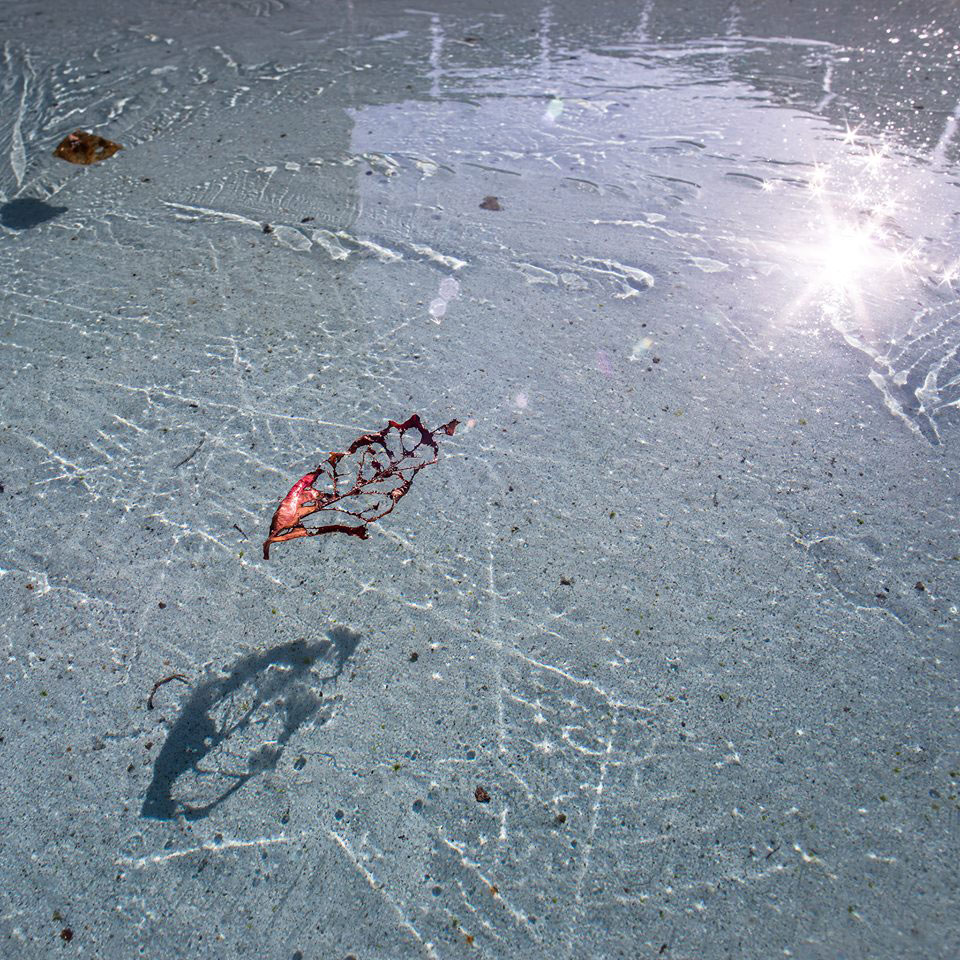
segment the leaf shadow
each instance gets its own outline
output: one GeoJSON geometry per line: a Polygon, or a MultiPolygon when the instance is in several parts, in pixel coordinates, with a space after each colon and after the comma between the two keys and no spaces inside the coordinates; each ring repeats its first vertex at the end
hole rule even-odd
{"type": "Polygon", "coordinates": [[[9,229],[19,231],[33,228],[58,216],[67,211],[67,207],[55,206],[36,198],[18,198],[0,205],[0,223],[9,229]]]}
{"type": "Polygon", "coordinates": [[[360,634],[340,626],[329,631],[325,639],[317,641],[296,640],[242,657],[227,672],[213,675],[198,685],[181,711],[155,761],[152,781],[145,795],[140,816],[163,821],[181,815],[190,820],[204,818],[257,775],[276,768],[287,742],[304,724],[323,725],[334,715],[339,698],[323,697],[323,686],[336,682],[359,644],[360,634]]]}

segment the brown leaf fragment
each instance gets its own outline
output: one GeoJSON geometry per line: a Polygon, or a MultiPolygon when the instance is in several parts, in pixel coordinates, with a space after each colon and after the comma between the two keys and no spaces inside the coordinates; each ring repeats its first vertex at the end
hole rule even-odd
{"type": "Polygon", "coordinates": [[[496,196],[486,196],[479,205],[481,209],[493,211],[498,211],[503,210],[499,200],[496,196]]]}
{"type": "Polygon", "coordinates": [[[442,433],[452,437],[460,421],[454,419],[432,430],[426,428],[416,413],[403,422],[389,421],[385,429],[360,436],[345,452],[331,452],[317,468],[301,477],[282,500],[273,515],[269,535],[263,546],[264,558],[268,559],[271,544],[297,538],[332,533],[341,533],[367,539],[369,525],[390,513],[399,501],[408,491],[417,473],[426,466],[437,462],[439,453],[435,435],[442,433]],[[321,511],[346,518],[352,522],[305,527],[302,520],[321,511]]]}
{"type": "Polygon", "coordinates": [[[112,156],[118,151],[123,149],[122,145],[82,130],[76,130],[63,139],[54,151],[55,156],[74,164],[89,165],[100,162],[112,156]]]}
{"type": "Polygon", "coordinates": [[[475,800],[479,803],[488,803],[491,801],[491,797],[487,790],[486,790],[481,786],[477,786],[474,794],[475,800]]]}

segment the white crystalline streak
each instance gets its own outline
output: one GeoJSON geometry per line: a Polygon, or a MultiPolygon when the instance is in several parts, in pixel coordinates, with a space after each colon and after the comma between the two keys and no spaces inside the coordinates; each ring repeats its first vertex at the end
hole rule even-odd
{"type": "Polygon", "coordinates": [[[341,245],[334,234],[326,230],[319,229],[314,231],[311,236],[313,242],[324,249],[334,261],[339,261],[346,260],[351,252],[341,245]]]}
{"type": "Polygon", "coordinates": [[[649,273],[638,267],[627,265],[615,260],[595,258],[583,258],[583,263],[596,263],[609,268],[605,270],[598,268],[589,268],[601,273],[616,274],[634,281],[648,288],[654,286],[655,278],[649,273]]]}
{"type": "Polygon", "coordinates": [[[10,163],[19,188],[22,184],[26,168],[26,155],[25,146],[22,135],[22,121],[26,108],[26,102],[28,90],[28,82],[25,76],[17,115],[14,121],[11,136],[10,163]]]}
{"type": "Polygon", "coordinates": [[[280,225],[273,228],[273,232],[277,241],[283,245],[295,250],[304,251],[309,250],[312,245],[311,240],[306,237],[298,230],[292,227],[283,225],[280,225]]]}
{"type": "Polygon", "coordinates": [[[898,400],[894,397],[887,384],[885,377],[877,371],[873,370],[868,373],[869,380],[881,391],[887,409],[903,421],[915,434],[922,435],[917,424],[907,416],[898,400]]]}
{"type": "Polygon", "coordinates": [[[710,258],[691,256],[690,259],[693,265],[705,273],[715,273],[724,271],[729,269],[729,265],[721,261],[715,260],[710,258]]]}
{"type": "Polygon", "coordinates": [[[168,201],[160,201],[163,205],[190,213],[202,215],[231,222],[235,222],[253,226],[262,229],[262,225],[258,222],[247,217],[237,214],[199,206],[168,201]]]}
{"type": "Polygon", "coordinates": [[[413,243],[408,244],[412,250],[418,254],[432,261],[440,264],[452,270],[457,271],[468,265],[467,262],[451,256],[440,253],[429,246],[413,243]]]}
{"type": "Polygon", "coordinates": [[[336,236],[365,249],[376,256],[378,260],[385,263],[390,262],[396,262],[404,259],[402,254],[369,240],[354,237],[345,231],[338,231],[336,236]]]}
{"type": "Polygon", "coordinates": [[[558,285],[558,278],[555,272],[524,262],[518,262],[514,264],[524,276],[527,282],[533,284],[537,284],[558,285]]]}

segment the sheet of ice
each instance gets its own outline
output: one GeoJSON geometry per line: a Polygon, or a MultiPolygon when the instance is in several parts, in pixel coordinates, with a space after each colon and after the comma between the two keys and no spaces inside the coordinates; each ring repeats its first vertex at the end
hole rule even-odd
{"type": "Polygon", "coordinates": [[[579,957],[955,957],[960,950],[957,918],[960,350],[960,199],[956,11],[951,2],[829,10],[781,0],[512,5],[236,0],[78,4],[24,0],[0,6],[0,637],[6,657],[0,687],[0,933],[3,956],[338,958],[579,957]],[[464,424],[368,542],[320,537],[259,552],[278,497],[331,450],[408,413],[464,424]],[[116,157],[82,170],[52,158],[54,144],[80,126],[124,144],[116,157]]]}

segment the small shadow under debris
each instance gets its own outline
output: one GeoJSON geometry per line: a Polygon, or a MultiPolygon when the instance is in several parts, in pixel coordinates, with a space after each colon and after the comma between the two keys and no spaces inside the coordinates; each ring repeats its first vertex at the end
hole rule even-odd
{"type": "Polygon", "coordinates": [[[36,198],[18,198],[7,203],[0,205],[0,222],[3,226],[13,230],[23,230],[35,227],[54,218],[67,211],[68,207],[54,206],[36,198]]]}
{"type": "Polygon", "coordinates": [[[202,819],[259,773],[275,768],[290,737],[309,720],[315,727],[332,718],[336,699],[324,699],[322,687],[338,678],[360,641],[360,635],[345,628],[334,628],[320,641],[298,640],[243,657],[226,673],[214,675],[197,686],[174,724],[154,764],[154,772],[141,809],[141,817],[165,820],[180,814],[189,819],[202,819]]]}

